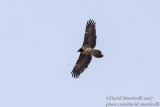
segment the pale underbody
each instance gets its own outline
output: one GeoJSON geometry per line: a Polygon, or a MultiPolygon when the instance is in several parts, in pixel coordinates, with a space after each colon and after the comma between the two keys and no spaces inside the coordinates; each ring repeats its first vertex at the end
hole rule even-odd
{"type": "Polygon", "coordinates": [[[94,50],[87,45],[83,45],[85,46],[82,46],[83,51],[82,54],[92,54],[90,53],[94,50]]]}

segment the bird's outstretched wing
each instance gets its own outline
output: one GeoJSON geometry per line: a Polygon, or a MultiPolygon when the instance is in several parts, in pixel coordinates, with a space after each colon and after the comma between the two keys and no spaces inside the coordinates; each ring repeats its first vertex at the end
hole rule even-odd
{"type": "Polygon", "coordinates": [[[77,60],[76,64],[73,69],[71,73],[72,75],[73,76],[71,77],[78,78],[82,72],[86,69],[91,61],[92,57],[91,55],[81,54],[83,53],[81,53],[78,60],[77,60]]]}
{"type": "Polygon", "coordinates": [[[96,45],[96,27],[95,29],[96,25],[95,21],[94,21],[90,19],[87,23],[85,33],[84,41],[83,45],[89,44],[88,45],[92,48],[94,48],[96,45]]]}

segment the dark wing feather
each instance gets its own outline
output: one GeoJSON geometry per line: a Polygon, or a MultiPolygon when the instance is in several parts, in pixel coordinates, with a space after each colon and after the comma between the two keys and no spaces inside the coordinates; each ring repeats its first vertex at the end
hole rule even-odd
{"type": "Polygon", "coordinates": [[[94,48],[96,44],[96,27],[95,29],[96,24],[95,21],[94,21],[90,19],[87,23],[86,28],[84,41],[83,45],[84,45],[88,44],[91,48],[94,48]]]}
{"type": "Polygon", "coordinates": [[[76,66],[75,64],[74,68],[71,73],[72,75],[72,77],[77,78],[78,78],[81,73],[86,69],[91,61],[92,57],[91,55],[81,54],[83,53],[81,53],[78,60],[77,61],[76,66]]]}

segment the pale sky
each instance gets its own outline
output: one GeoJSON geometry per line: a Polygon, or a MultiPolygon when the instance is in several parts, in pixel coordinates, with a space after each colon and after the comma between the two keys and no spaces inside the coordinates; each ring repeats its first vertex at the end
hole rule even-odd
{"type": "Polygon", "coordinates": [[[154,97],[154,101],[158,101],[160,97],[159,93],[160,87],[159,83],[160,79],[160,0],[76,0],[26,0],[0,0],[0,107],[105,107],[107,102],[106,97],[109,96],[147,96],[154,97]],[[97,36],[97,43],[96,48],[102,51],[104,57],[100,59],[93,58],[88,68],[83,72],[77,80],[71,77],[71,72],[79,56],[78,49],[82,46],[86,24],[89,19],[92,19],[96,21],[97,36]]]}

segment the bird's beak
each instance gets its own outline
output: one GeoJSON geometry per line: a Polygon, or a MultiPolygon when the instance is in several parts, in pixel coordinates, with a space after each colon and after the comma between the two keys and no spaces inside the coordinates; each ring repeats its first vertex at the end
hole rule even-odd
{"type": "Polygon", "coordinates": [[[81,47],[80,49],[76,52],[81,52],[81,47]]]}
{"type": "Polygon", "coordinates": [[[82,52],[84,50],[81,48],[76,52],[82,52]]]}

